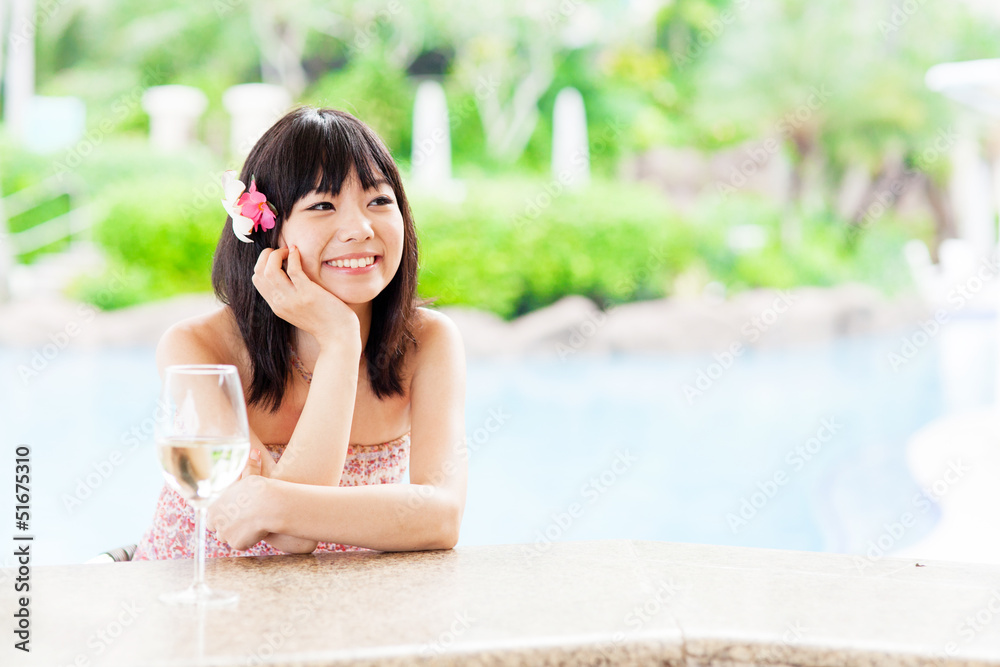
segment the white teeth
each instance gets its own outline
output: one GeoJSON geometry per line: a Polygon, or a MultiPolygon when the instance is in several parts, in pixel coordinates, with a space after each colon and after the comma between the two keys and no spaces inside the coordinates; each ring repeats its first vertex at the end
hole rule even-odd
{"type": "Polygon", "coordinates": [[[338,268],[354,268],[365,267],[373,264],[375,260],[375,256],[370,256],[365,258],[356,258],[345,260],[333,260],[326,263],[338,268]]]}

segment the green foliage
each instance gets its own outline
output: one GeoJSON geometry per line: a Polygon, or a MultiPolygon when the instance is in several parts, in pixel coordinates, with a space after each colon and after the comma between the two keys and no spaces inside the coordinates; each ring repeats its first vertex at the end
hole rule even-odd
{"type": "Polygon", "coordinates": [[[452,82],[446,82],[445,88],[448,105],[449,121],[451,131],[452,159],[456,170],[468,167],[479,168],[490,166],[491,161],[485,148],[485,138],[475,94],[452,82]]]}
{"type": "MultiPolygon", "coordinates": [[[[0,192],[6,195],[60,174],[73,180],[105,214],[94,235],[111,255],[110,275],[82,280],[75,290],[105,308],[207,287],[209,262],[221,221],[216,201],[229,121],[220,97],[231,84],[288,77],[289,88],[308,87],[295,101],[347,109],[374,127],[406,171],[412,146],[411,114],[417,81],[405,73],[414,60],[431,49],[452,58],[442,82],[448,95],[455,174],[468,181],[468,198],[454,205],[413,194],[423,252],[421,291],[444,302],[479,306],[509,317],[552,302],[565,294],[585,294],[605,304],[659,296],[685,285],[719,280],[731,291],[758,286],[784,287],[864,280],[889,290],[906,288],[900,249],[908,238],[934,238],[930,221],[895,221],[891,213],[849,242],[846,221],[831,213],[846,174],[889,175],[901,164],[944,184],[950,168],[944,152],[929,149],[954,123],[955,105],[923,84],[927,68],[939,62],[995,57],[1000,27],[962,5],[924,3],[900,20],[895,3],[716,0],[674,0],[640,19],[641,7],[601,0],[584,4],[542,0],[527,10],[513,3],[462,4],[455,0],[405,5],[293,0],[273,6],[242,2],[152,4],[140,0],[98,0],[68,4],[39,25],[37,83],[43,95],[79,95],[87,105],[87,136],[75,146],[50,156],[32,156],[7,145],[0,147],[0,192]],[[650,189],[613,181],[624,157],[665,145],[693,147],[710,152],[769,137],[780,139],[796,178],[788,201],[763,201],[741,191],[723,202],[704,194],[691,212],[680,216],[650,189]],[[181,156],[152,155],[145,139],[148,121],[139,101],[146,88],[170,82],[198,86],[210,99],[201,130],[210,149],[193,149],[181,156]],[[553,194],[549,172],[554,98],[565,85],[579,89],[585,98],[594,184],[582,192],[553,194]],[[729,236],[737,223],[765,229],[767,242],[758,250],[733,251],[729,236]],[[291,76],[266,60],[280,36],[291,76]],[[495,122],[489,145],[481,113],[495,122]]],[[[67,198],[58,194],[8,221],[19,232],[69,209],[67,198]]]]}
{"type": "MultiPolygon", "coordinates": [[[[613,68],[601,66],[598,52],[591,48],[571,51],[562,58],[557,67],[554,79],[548,91],[539,101],[540,120],[519,164],[541,171],[548,170],[551,158],[553,117],[556,97],[561,90],[568,87],[577,88],[585,101],[591,168],[594,173],[611,177],[622,153],[633,146],[627,120],[635,116],[642,102],[635,89],[619,81],[613,68]]],[[[647,74],[654,76],[665,73],[664,61],[662,57],[653,56],[647,74]]]]}
{"type": "Polygon", "coordinates": [[[107,253],[110,266],[108,275],[82,280],[75,287],[76,295],[103,308],[116,308],[184,293],[210,290],[211,259],[225,219],[217,199],[192,197],[197,187],[190,180],[166,176],[159,178],[127,181],[109,191],[106,196],[106,215],[97,225],[95,239],[107,253]]]}
{"type": "Polygon", "coordinates": [[[644,187],[598,182],[579,192],[560,192],[556,182],[542,187],[537,182],[505,180],[470,182],[466,199],[458,205],[413,194],[413,204],[421,245],[420,293],[444,304],[460,304],[489,310],[508,318],[547,305],[568,294],[583,294],[605,305],[666,294],[669,279],[689,261],[693,249],[688,228],[673,214],[660,196],[644,187]]]}
{"type": "MultiPolygon", "coordinates": [[[[153,289],[154,275],[139,265],[125,265],[115,261],[103,274],[94,276],[84,274],[68,287],[68,293],[74,298],[93,305],[103,310],[113,310],[141,304],[156,298],[157,290],[153,289]]],[[[161,296],[170,296],[169,291],[161,296]]]]}
{"type": "MultiPolygon", "coordinates": [[[[904,286],[906,272],[899,249],[908,237],[928,235],[929,228],[907,229],[894,220],[880,220],[852,243],[837,220],[825,216],[803,221],[803,238],[794,254],[784,249],[779,240],[784,212],[768,202],[746,196],[704,207],[690,216],[677,215],[657,192],[644,187],[598,180],[579,192],[560,191],[558,184],[539,185],[536,180],[511,178],[470,181],[466,198],[458,204],[410,192],[422,252],[418,291],[424,297],[438,297],[438,304],[476,307],[509,318],[546,306],[569,294],[581,294],[604,306],[669,295],[681,274],[705,274],[702,282],[721,281],[731,293],[755,287],[791,288],[800,285],[830,285],[849,280],[863,280],[894,292],[904,286]],[[766,231],[767,242],[759,251],[737,252],[728,247],[727,234],[735,224],[758,225],[766,231]]],[[[107,275],[80,280],[73,294],[103,308],[116,308],[182,293],[208,290],[211,260],[223,219],[213,198],[191,202],[191,181],[176,178],[133,181],[118,187],[108,197],[106,215],[95,234],[112,261],[107,275]]]]}
{"type": "Polygon", "coordinates": [[[905,222],[887,215],[860,233],[854,234],[832,213],[823,210],[801,219],[795,228],[802,234],[793,251],[781,239],[789,216],[802,217],[793,211],[760,197],[744,195],[705,203],[691,218],[691,225],[700,231],[695,252],[709,279],[722,282],[730,293],[761,287],[784,289],[800,286],[830,286],[849,281],[868,283],[891,295],[912,287],[901,250],[904,243],[915,236],[929,243],[933,234],[931,220],[905,222]],[[730,234],[736,225],[753,225],[764,231],[765,243],[758,250],[736,250],[729,244],[730,234]]]}
{"type": "MultiPolygon", "coordinates": [[[[954,59],[995,57],[1000,30],[995,21],[969,21],[969,7],[925,3],[914,13],[901,14],[898,5],[849,0],[834,10],[824,3],[807,3],[800,0],[773,0],[763,5],[734,2],[731,11],[737,20],[718,24],[718,34],[692,69],[698,76],[695,101],[688,111],[704,129],[696,135],[714,134],[724,140],[719,145],[734,145],[748,139],[772,136],[781,139],[792,153],[794,168],[807,159],[819,166],[821,182],[811,184],[832,206],[842,174],[852,166],[864,166],[873,177],[900,156],[912,163],[923,148],[953,122],[953,105],[941,94],[927,90],[923,77],[933,64],[954,59]]],[[[938,162],[924,167],[941,183],[948,169],[938,162]]],[[[793,192],[793,198],[808,198],[816,192],[793,192]]]]}

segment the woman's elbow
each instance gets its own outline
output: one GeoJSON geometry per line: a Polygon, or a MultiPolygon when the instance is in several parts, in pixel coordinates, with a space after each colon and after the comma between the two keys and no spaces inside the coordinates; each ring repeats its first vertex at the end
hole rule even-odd
{"type": "Polygon", "coordinates": [[[426,550],[448,550],[452,549],[457,545],[458,539],[458,532],[443,532],[437,539],[430,543],[426,550]]]}
{"type": "Polygon", "coordinates": [[[447,511],[438,529],[435,544],[432,549],[451,549],[455,547],[459,540],[460,530],[463,511],[461,507],[452,507],[447,511]]]}
{"type": "Polygon", "coordinates": [[[301,545],[293,550],[292,553],[301,554],[306,554],[313,553],[316,549],[319,543],[315,541],[306,541],[301,545]]]}

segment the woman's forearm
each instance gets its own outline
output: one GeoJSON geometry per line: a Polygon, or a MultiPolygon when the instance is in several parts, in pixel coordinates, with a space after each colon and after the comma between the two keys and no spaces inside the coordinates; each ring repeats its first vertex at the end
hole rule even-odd
{"type": "Polygon", "coordinates": [[[409,484],[383,484],[346,487],[315,486],[271,479],[268,491],[268,514],[264,519],[264,526],[273,532],[302,539],[352,545],[382,551],[409,551],[452,548],[457,542],[461,517],[461,507],[447,490],[429,485],[409,484]]]}
{"type": "Polygon", "coordinates": [[[305,484],[338,486],[345,464],[357,392],[359,365],[361,355],[360,340],[323,350],[317,360],[307,399],[292,435],[271,475],[273,479],[305,484]]]}
{"type": "MultiPolygon", "coordinates": [[[[270,479],[309,485],[339,485],[345,463],[356,394],[360,356],[360,345],[344,344],[322,352],[317,361],[306,402],[294,431],[279,460],[271,472],[270,479]]],[[[315,549],[318,541],[276,531],[269,534],[263,539],[276,548],[287,553],[310,553],[315,549]]]]}

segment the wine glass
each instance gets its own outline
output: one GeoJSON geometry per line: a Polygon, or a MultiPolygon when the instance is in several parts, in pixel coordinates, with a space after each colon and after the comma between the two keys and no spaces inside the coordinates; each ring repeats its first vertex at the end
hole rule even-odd
{"type": "Polygon", "coordinates": [[[168,485],[195,507],[197,549],[196,575],[193,584],[183,591],[161,594],[160,599],[170,604],[231,604],[238,600],[238,593],[210,589],[204,581],[207,507],[229,486],[239,478],[248,459],[250,448],[248,420],[241,383],[235,365],[175,365],[166,368],[161,397],[164,418],[157,422],[155,436],[158,459],[168,485]]]}

